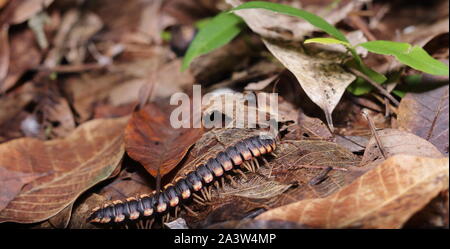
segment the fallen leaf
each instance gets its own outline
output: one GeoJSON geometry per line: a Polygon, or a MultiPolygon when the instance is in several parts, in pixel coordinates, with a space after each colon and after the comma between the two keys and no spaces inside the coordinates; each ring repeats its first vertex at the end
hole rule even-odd
{"type": "Polygon", "coordinates": [[[36,44],[33,32],[29,29],[24,29],[10,35],[9,40],[10,44],[9,51],[10,55],[9,56],[10,62],[9,60],[8,72],[6,76],[2,79],[0,79],[0,94],[10,89],[24,73],[28,70],[38,66],[41,59],[41,52],[36,44]]]}
{"type": "Polygon", "coordinates": [[[317,228],[399,228],[415,213],[422,208],[441,191],[448,188],[449,176],[449,163],[448,158],[427,158],[403,155],[397,155],[388,159],[379,166],[363,175],[352,183],[334,194],[326,198],[300,201],[268,211],[258,216],[256,220],[278,220],[295,222],[317,228]]]}
{"type": "Polygon", "coordinates": [[[65,138],[48,141],[42,141],[30,138],[21,138],[0,145],[0,166],[2,170],[0,177],[1,182],[16,178],[21,184],[8,184],[2,187],[1,201],[8,204],[0,210],[0,223],[8,221],[22,223],[32,223],[49,219],[74,202],[81,193],[103,180],[108,178],[118,165],[122,158],[124,151],[123,138],[121,134],[128,118],[116,119],[101,119],[88,122],[77,128],[72,134],[65,138]],[[14,196],[10,196],[9,193],[18,193],[14,196]]]}
{"type": "MultiPolygon", "coordinates": [[[[287,40],[292,41],[302,41],[304,37],[314,31],[319,29],[306,21],[299,18],[285,15],[262,9],[247,9],[242,10],[234,11],[235,14],[243,18],[249,27],[255,32],[266,38],[287,40]]],[[[363,2],[353,1],[344,1],[337,4],[339,5],[331,9],[324,4],[320,5],[320,4],[303,7],[300,2],[291,2],[291,5],[297,5],[296,8],[300,8],[304,10],[312,12],[322,17],[331,24],[335,24],[348,16],[351,11],[358,9],[362,6],[363,2]]],[[[233,7],[240,6],[243,2],[238,0],[227,0],[225,1],[233,7]]]]}
{"type": "Polygon", "coordinates": [[[307,54],[303,49],[297,48],[274,41],[264,40],[265,44],[271,53],[288,69],[293,73],[309,98],[323,110],[329,127],[333,130],[333,124],[331,114],[341,98],[346,89],[356,78],[354,75],[345,71],[340,64],[338,54],[324,51],[313,55],[310,53],[307,54]]]}
{"type": "Polygon", "coordinates": [[[248,181],[243,182],[237,187],[232,187],[226,186],[218,192],[219,196],[224,195],[232,195],[252,199],[265,199],[272,198],[282,193],[288,189],[293,185],[291,184],[285,184],[265,178],[260,176],[250,178],[248,181]]]}
{"type": "MultiPolygon", "coordinates": [[[[411,133],[395,129],[385,129],[381,130],[378,130],[377,133],[387,158],[398,154],[413,155],[417,156],[438,158],[443,157],[442,153],[433,145],[429,142],[411,133]]],[[[372,137],[367,144],[366,148],[361,164],[367,167],[375,166],[385,159],[382,155],[379,146],[376,141],[375,137],[372,137]]]]}
{"type": "Polygon", "coordinates": [[[435,89],[421,93],[407,93],[405,97],[401,100],[398,112],[398,124],[399,128],[415,134],[427,140],[436,146],[444,154],[448,155],[449,151],[449,88],[448,84],[435,89]]]}
{"type": "Polygon", "coordinates": [[[173,128],[170,122],[170,112],[175,108],[168,105],[160,106],[152,103],[138,111],[134,112],[125,130],[125,143],[127,154],[136,161],[140,162],[151,175],[156,177],[159,171],[162,176],[170,172],[183,158],[189,149],[203,133],[203,128],[173,128]]]}

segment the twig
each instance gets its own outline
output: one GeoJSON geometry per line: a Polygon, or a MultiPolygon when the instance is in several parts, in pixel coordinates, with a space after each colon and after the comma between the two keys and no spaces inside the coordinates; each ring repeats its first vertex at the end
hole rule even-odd
{"type": "Polygon", "coordinates": [[[378,135],[376,129],[375,125],[372,119],[364,109],[361,114],[367,119],[369,124],[369,128],[371,129],[372,135],[373,135],[375,139],[379,149],[382,155],[386,160],[387,158],[386,153],[384,148],[378,135]]]}
{"type": "Polygon", "coordinates": [[[374,87],[378,90],[385,96],[396,106],[397,106],[400,104],[387,90],[382,87],[376,82],[369,78],[369,77],[353,68],[349,67],[348,66],[348,70],[354,74],[362,78],[368,82],[374,87]]]}

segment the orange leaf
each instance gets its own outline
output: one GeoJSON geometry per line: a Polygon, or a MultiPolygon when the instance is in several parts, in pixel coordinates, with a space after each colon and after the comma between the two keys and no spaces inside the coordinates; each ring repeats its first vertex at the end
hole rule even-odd
{"type": "Polygon", "coordinates": [[[171,126],[169,117],[172,106],[161,106],[151,103],[140,110],[134,112],[125,130],[125,145],[128,155],[135,160],[141,163],[152,176],[156,177],[159,169],[162,176],[170,172],[183,158],[193,144],[200,138],[204,131],[200,128],[182,128],[176,129],[171,126]]]}

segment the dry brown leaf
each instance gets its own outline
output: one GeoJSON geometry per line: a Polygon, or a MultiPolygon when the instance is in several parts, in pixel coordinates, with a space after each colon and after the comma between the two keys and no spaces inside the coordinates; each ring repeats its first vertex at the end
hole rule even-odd
{"type": "Polygon", "coordinates": [[[256,220],[279,220],[295,222],[317,228],[399,228],[415,213],[420,210],[441,191],[447,189],[449,184],[449,158],[427,158],[403,155],[397,155],[390,158],[374,169],[365,174],[338,192],[326,198],[300,201],[268,211],[258,216],[256,220]]]}
{"type": "Polygon", "coordinates": [[[175,107],[168,105],[158,105],[154,103],[150,103],[141,110],[134,112],[125,130],[125,141],[127,154],[136,161],[140,162],[151,175],[155,177],[160,173],[163,176],[171,171],[183,158],[193,144],[200,138],[203,133],[203,128],[173,128],[170,122],[171,111],[175,107]]]}
{"type": "Polygon", "coordinates": [[[291,184],[285,184],[275,181],[269,179],[261,176],[250,177],[248,181],[243,182],[237,187],[226,186],[221,190],[219,192],[219,196],[224,195],[231,195],[236,196],[253,199],[265,199],[272,198],[282,193],[288,189],[293,185],[291,184]]]}
{"type": "Polygon", "coordinates": [[[71,135],[64,139],[58,139],[44,142],[39,140],[28,138],[17,139],[0,145],[0,182],[10,181],[11,184],[2,185],[0,213],[0,223],[9,221],[23,223],[32,223],[48,219],[58,213],[76,200],[81,193],[110,176],[121,160],[124,152],[124,148],[122,132],[129,117],[117,119],[101,119],[88,122],[77,128],[71,135]]]}
{"type": "Polygon", "coordinates": [[[345,71],[340,64],[339,55],[323,51],[314,55],[306,54],[304,50],[273,41],[264,40],[264,42],[271,53],[288,69],[293,73],[304,90],[310,99],[324,111],[329,127],[333,130],[333,124],[331,114],[341,98],[348,85],[356,79],[354,75],[345,71]]]}
{"type": "Polygon", "coordinates": [[[448,84],[432,90],[421,93],[407,93],[405,97],[401,100],[398,112],[398,124],[399,128],[413,133],[427,140],[436,146],[444,154],[448,155],[449,151],[449,88],[448,84]]]}
{"type": "Polygon", "coordinates": [[[16,82],[22,75],[26,71],[39,65],[41,58],[41,53],[39,49],[35,40],[33,32],[29,29],[24,29],[10,35],[9,60],[8,72],[5,78],[0,80],[0,93],[9,90],[16,82]]]}
{"type": "MultiPolygon", "coordinates": [[[[382,145],[386,157],[390,157],[398,154],[413,155],[417,156],[438,158],[443,157],[442,153],[433,145],[429,142],[411,133],[394,129],[385,129],[376,131],[382,145]]],[[[379,146],[376,141],[375,137],[372,137],[367,144],[366,149],[361,164],[370,167],[378,164],[385,159],[382,155],[379,146]]]]}

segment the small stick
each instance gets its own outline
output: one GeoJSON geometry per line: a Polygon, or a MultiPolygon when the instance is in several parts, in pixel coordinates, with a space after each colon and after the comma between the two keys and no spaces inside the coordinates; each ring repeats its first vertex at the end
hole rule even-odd
{"type": "Polygon", "coordinates": [[[365,110],[364,112],[363,110],[362,114],[368,121],[370,129],[371,129],[372,134],[374,137],[381,153],[382,155],[385,159],[387,158],[385,150],[378,135],[376,131],[376,128],[374,123],[372,119],[365,110]]]}
{"type": "Polygon", "coordinates": [[[348,67],[348,70],[354,74],[362,78],[368,82],[374,87],[378,90],[391,101],[394,105],[398,106],[400,104],[399,101],[394,98],[387,90],[382,87],[378,83],[374,81],[364,74],[353,68],[348,67]]]}

